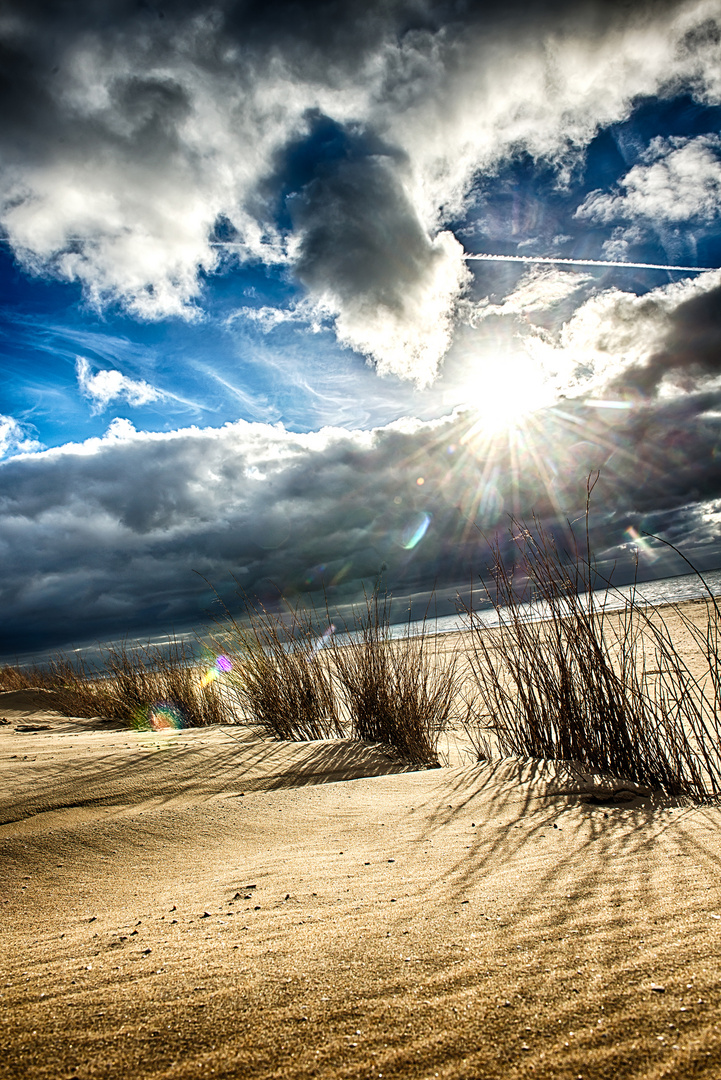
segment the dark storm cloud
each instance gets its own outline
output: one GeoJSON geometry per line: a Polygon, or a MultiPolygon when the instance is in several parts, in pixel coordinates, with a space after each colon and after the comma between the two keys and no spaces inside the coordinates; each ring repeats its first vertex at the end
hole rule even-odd
{"type": "Polygon", "coordinates": [[[311,181],[290,207],[293,219],[301,238],[296,268],[298,279],[335,312],[339,340],[361,347],[364,353],[378,357],[378,369],[416,379],[420,383],[431,382],[436,373],[438,361],[450,344],[453,297],[459,295],[468,276],[461,259],[462,247],[446,232],[432,242],[404,189],[391,157],[374,154],[344,161],[311,181]]]}
{"type": "MultiPolygon", "coordinates": [[[[7,634],[0,647],[7,652],[58,639],[85,640],[113,632],[112,626],[135,630],[199,620],[212,595],[192,571],[197,570],[223,590],[234,573],[243,588],[269,596],[281,589],[292,594],[325,581],[331,595],[358,590],[361,577],[373,579],[385,559],[400,567],[410,562],[398,539],[419,498],[415,472],[399,485],[398,478],[425,447],[418,436],[388,429],[372,437],[336,432],[329,437],[289,435],[275,428],[238,424],[213,432],[185,432],[172,437],[139,436],[116,424],[116,433],[87,453],[58,453],[12,461],[2,469],[2,541],[5,553],[4,596],[7,634]]],[[[420,567],[405,575],[415,585],[420,567]]],[[[440,533],[433,546],[444,544],[440,533]]]]}
{"type": "Polygon", "coordinates": [[[686,392],[695,390],[710,378],[717,378],[721,373],[721,287],[690,298],[677,306],[669,318],[669,324],[660,347],[655,350],[646,363],[628,368],[616,381],[616,385],[623,389],[648,395],[655,393],[664,380],[672,380],[675,386],[686,392]]]}
{"type": "Polygon", "coordinates": [[[549,410],[527,433],[527,452],[503,438],[463,441],[473,423],[467,414],[434,423],[397,425],[367,433],[333,430],[301,437],[267,425],[232,424],[218,430],[189,430],[169,435],[143,435],[117,420],[106,437],[75,448],[16,458],[0,468],[0,535],[4,572],[0,598],[4,613],[0,652],[6,656],[41,648],[135,634],[167,632],[202,623],[212,606],[213,593],[196,571],[213,584],[227,602],[237,607],[232,575],[249,594],[277,601],[280,590],[291,599],[309,592],[319,601],[325,586],[331,604],[357,599],[385,564],[389,587],[397,594],[467,586],[489,563],[482,533],[504,532],[511,512],[561,524],[582,514],[588,470],[601,466],[599,546],[606,550],[624,543],[627,526],[668,530],[690,548],[707,537],[717,516],[708,507],[721,497],[721,394],[717,392],[612,415],[572,402],[562,415],[549,410]]]}

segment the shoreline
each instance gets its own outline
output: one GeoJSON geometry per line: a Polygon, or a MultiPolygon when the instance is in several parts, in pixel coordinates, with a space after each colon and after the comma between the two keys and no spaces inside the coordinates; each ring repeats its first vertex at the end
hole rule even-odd
{"type": "MultiPolygon", "coordinates": [[[[0,660],[0,667],[18,664],[22,667],[31,667],[37,663],[41,666],[59,655],[82,654],[92,654],[98,647],[97,643],[67,649],[55,650],[49,649],[10,655],[0,660]]],[[[149,645],[162,647],[176,640],[180,643],[198,639],[194,631],[187,631],[175,637],[171,635],[162,635],[155,639],[138,637],[130,639],[132,643],[132,648],[143,648],[149,645]]],[[[710,602],[711,598],[705,592],[697,596],[684,596],[677,600],[659,599],[642,602],[642,606],[656,609],[671,608],[680,605],[710,602]]],[[[644,587],[651,588],[656,587],[661,583],[685,580],[698,581],[698,575],[692,572],[658,579],[649,579],[638,584],[637,589],[642,594],[644,587]]],[[[711,595],[717,601],[721,601],[721,569],[703,572],[704,576],[718,575],[720,582],[712,584],[711,595]]],[[[451,628],[440,631],[429,631],[429,636],[440,636],[467,632],[458,628],[451,628]]],[[[113,646],[127,642],[129,638],[125,637],[105,644],[113,646]]],[[[406,626],[405,621],[391,624],[391,629],[406,626]]],[[[439,621],[459,617],[455,615],[438,616],[439,621]]],[[[632,585],[622,585],[617,587],[622,593],[632,585]]],[[[593,596],[602,596],[605,590],[597,590],[593,596]]],[[[490,614],[494,609],[489,606],[486,610],[490,614]]],[[[610,614],[616,609],[611,607],[607,609],[610,614]]],[[[418,621],[411,625],[421,625],[418,621]]],[[[429,620],[429,625],[435,620],[429,620]]]]}

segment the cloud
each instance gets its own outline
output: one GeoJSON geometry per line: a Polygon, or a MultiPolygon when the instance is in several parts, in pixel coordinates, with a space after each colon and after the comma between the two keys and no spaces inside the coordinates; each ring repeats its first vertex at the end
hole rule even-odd
{"type": "MultiPolygon", "coordinates": [[[[275,425],[236,422],[217,429],[190,428],[168,434],[137,432],[127,420],[115,419],[102,438],[14,458],[0,466],[0,548],[3,552],[1,654],[9,656],[39,648],[172,631],[209,622],[214,596],[195,570],[211,582],[234,611],[240,609],[231,574],[239,575],[247,592],[273,603],[281,591],[292,600],[309,595],[321,603],[323,584],[332,605],[357,599],[385,563],[389,587],[398,596],[425,590],[435,580],[444,599],[485,571],[489,559],[479,531],[505,536],[508,512],[531,513],[553,522],[583,513],[588,468],[603,467],[601,549],[624,543],[626,526],[645,527],[638,515],[656,515],[653,532],[667,527],[680,542],[713,544],[714,501],[721,498],[720,390],[652,402],[624,411],[593,409],[572,401],[535,417],[528,441],[474,434],[476,415],[462,412],[433,422],[407,421],[364,432],[329,428],[305,436],[275,425]],[[412,548],[407,540],[422,520],[427,527],[412,548]]],[[[453,605],[442,598],[438,613],[452,613],[453,605]]]]}
{"type": "Polygon", "coordinates": [[[655,342],[645,362],[635,364],[623,372],[623,384],[631,390],[643,394],[658,392],[675,395],[718,386],[721,381],[721,276],[718,272],[710,277],[707,288],[700,287],[688,291],[682,300],[668,315],[662,338],[655,342]]]}
{"type": "Polygon", "coordinates": [[[656,138],[652,140],[640,163],[634,166],[618,183],[623,193],[611,195],[598,191],[591,192],[576,213],[576,217],[601,224],[607,224],[622,219],[648,224],[692,222],[710,223],[721,215],[721,138],[715,135],[702,135],[694,138],[656,138]]]}
{"type": "Polygon", "coordinates": [[[523,316],[536,313],[544,313],[555,308],[569,298],[592,279],[592,275],[558,270],[554,268],[539,266],[531,269],[526,272],[513,290],[498,304],[491,303],[488,297],[474,303],[469,303],[463,306],[463,315],[472,327],[492,316],[523,316]]]}
{"type": "Polygon", "coordinates": [[[538,328],[524,338],[525,347],[547,368],[563,373],[567,391],[573,394],[596,394],[605,390],[611,398],[626,393],[631,397],[661,393],[676,394],[707,389],[711,379],[721,374],[721,271],[711,271],[691,280],[668,284],[639,296],[616,289],[605,290],[587,299],[556,333],[538,328]]]}
{"type": "Polygon", "coordinates": [[[101,412],[112,402],[123,400],[134,406],[143,405],[163,397],[163,393],[143,380],[134,380],[113,369],[106,369],[93,373],[88,361],[82,357],[76,357],[76,370],[78,385],[82,394],[91,400],[94,412],[101,412]]]}
{"type": "Polygon", "coordinates": [[[314,332],[319,332],[323,327],[323,315],[315,304],[306,300],[282,308],[266,305],[254,308],[245,306],[237,309],[226,318],[225,325],[230,328],[239,320],[244,320],[256,324],[263,333],[267,334],[286,323],[306,325],[314,332]]]}
{"type": "Polygon", "coordinates": [[[21,422],[10,416],[0,414],[0,459],[14,454],[29,453],[42,449],[42,445],[30,432],[30,426],[21,422]]]}
{"type": "Polygon", "coordinates": [[[626,118],[637,99],[672,87],[688,89],[707,102],[721,99],[721,83],[712,23],[721,17],[716,3],[698,0],[683,3],[510,5],[492,12],[486,5],[402,2],[241,5],[224,0],[210,7],[186,0],[161,14],[151,5],[78,3],[68,6],[8,1],[0,25],[5,77],[0,89],[1,224],[20,263],[29,271],[79,282],[93,305],[120,304],[137,318],[201,317],[204,279],[241,262],[281,270],[306,289],[321,318],[331,319],[340,341],[368,358],[379,370],[424,384],[433,378],[450,344],[456,309],[467,279],[461,249],[448,227],[465,212],[476,180],[522,152],[552,165],[565,183],[599,128],[626,118]],[[220,235],[233,239],[232,250],[215,245],[220,235]]]}
{"type": "Polygon", "coordinates": [[[10,651],[22,640],[84,639],[115,633],[119,626],[133,630],[201,620],[213,597],[193,571],[200,571],[227,594],[231,573],[242,567],[247,588],[273,600],[279,588],[292,593],[325,580],[332,596],[359,589],[360,578],[372,579],[384,558],[403,560],[403,552],[393,538],[416,510],[415,501],[422,496],[414,474],[406,486],[407,507],[396,504],[398,472],[408,455],[417,455],[420,430],[432,436],[433,425],[401,424],[376,432],[347,432],[333,428],[311,435],[295,435],[276,425],[237,423],[218,429],[189,429],[168,435],[137,433],[127,421],[113,421],[105,437],[35,456],[28,471],[0,471],[0,543],[8,556],[2,587],[8,626],[15,628],[1,646],[10,651]],[[32,544],[33,564],[28,566],[27,549],[32,544]]]}
{"type": "Polygon", "coordinates": [[[291,205],[298,236],[295,267],[298,277],[321,307],[334,315],[338,339],[373,360],[380,374],[393,374],[425,385],[434,380],[440,360],[449,349],[454,305],[471,276],[463,260],[463,247],[448,231],[430,237],[396,173],[396,168],[385,156],[373,155],[358,160],[344,161],[330,173],[316,178],[291,205]]]}

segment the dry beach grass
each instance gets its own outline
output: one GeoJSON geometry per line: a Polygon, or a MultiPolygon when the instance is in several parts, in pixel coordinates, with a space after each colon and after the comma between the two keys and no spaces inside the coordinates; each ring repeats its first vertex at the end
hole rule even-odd
{"type": "Polygon", "coordinates": [[[721,793],[721,686],[719,677],[721,612],[699,573],[698,578],[706,593],[692,615],[683,606],[649,609],[636,589],[622,591],[600,577],[587,538],[583,549],[571,533],[570,548],[562,548],[538,523],[530,529],[514,521],[511,531],[515,554],[512,564],[502,558],[498,546],[492,547],[494,588],[492,595],[499,625],[488,630],[471,607],[468,612],[471,629],[470,665],[479,705],[471,710],[466,727],[480,757],[498,753],[576,761],[586,768],[610,772],[672,795],[716,799],[721,793]]]}
{"type": "Polygon", "coordinates": [[[378,586],[345,618],[309,607],[287,606],[276,613],[241,593],[247,618],[241,623],[226,610],[209,637],[213,647],[229,669],[225,680],[246,717],[259,724],[268,736],[292,740],[344,737],[390,746],[406,760],[421,765],[437,765],[437,743],[444,730],[459,715],[458,657],[439,646],[438,636],[431,633],[428,614],[415,624],[409,614],[405,636],[392,633],[392,598],[378,586]],[[336,623],[343,632],[339,642],[336,623]]]}
{"type": "Polygon", "coordinates": [[[0,690],[43,689],[52,692],[57,710],[71,716],[91,718],[101,716],[134,728],[147,729],[157,726],[198,726],[234,722],[235,716],[220,688],[200,678],[197,660],[189,643],[172,638],[164,645],[129,646],[125,644],[103,646],[98,663],[90,664],[79,658],[60,654],[43,666],[8,665],[0,669],[0,690]]]}

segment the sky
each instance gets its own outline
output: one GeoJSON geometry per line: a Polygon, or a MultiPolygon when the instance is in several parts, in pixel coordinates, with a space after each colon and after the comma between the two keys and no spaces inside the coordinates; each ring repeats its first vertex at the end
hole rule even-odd
{"type": "Polygon", "coordinates": [[[488,540],[534,514],[562,542],[583,525],[587,476],[599,469],[589,524],[601,566],[653,578],[686,569],[672,550],[644,537],[659,534],[703,568],[721,566],[721,102],[721,1],[608,3],[356,0],[141,3],[126,0],[4,0],[0,22],[0,655],[6,659],[130,636],[149,638],[206,624],[220,598],[235,612],[243,606],[237,590],[264,601],[352,603],[381,571],[393,595],[422,604],[435,587],[441,615],[489,567],[488,540]],[[704,271],[582,265],[584,260],[699,268],[704,271]],[[473,261],[475,253],[580,262],[473,261]]]}

